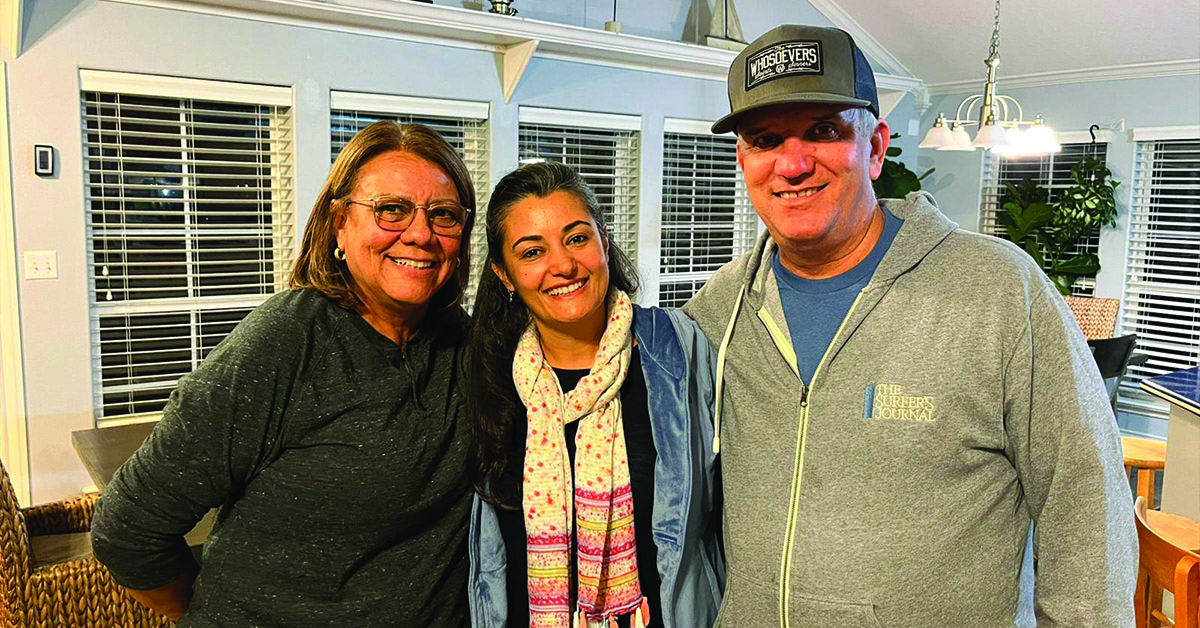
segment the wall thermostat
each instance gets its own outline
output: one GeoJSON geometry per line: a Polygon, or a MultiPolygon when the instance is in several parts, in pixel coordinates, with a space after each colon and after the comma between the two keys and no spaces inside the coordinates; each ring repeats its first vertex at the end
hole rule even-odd
{"type": "Polygon", "coordinates": [[[55,171],[55,149],[49,145],[35,145],[34,150],[34,158],[35,174],[42,176],[52,176],[55,171]]]}

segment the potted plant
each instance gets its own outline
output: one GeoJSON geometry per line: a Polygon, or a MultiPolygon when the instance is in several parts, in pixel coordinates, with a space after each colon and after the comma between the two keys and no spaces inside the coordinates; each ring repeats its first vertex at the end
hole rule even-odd
{"type": "Polygon", "coordinates": [[[1094,275],[1101,268],[1097,254],[1088,252],[1067,256],[1079,241],[1098,227],[1114,226],[1116,221],[1115,189],[1120,183],[1112,179],[1111,172],[1102,161],[1085,156],[1071,171],[1072,185],[1063,191],[1054,202],[1050,202],[1047,190],[1034,182],[1006,183],[1006,191],[999,201],[1002,209],[999,219],[1010,240],[1022,247],[1043,268],[1062,294],[1069,295],[1071,287],[1080,276],[1094,275]]]}
{"type": "MultiPolygon", "coordinates": [[[[896,199],[902,199],[912,192],[921,190],[921,181],[935,171],[931,168],[920,176],[910,170],[901,162],[885,158],[880,176],[873,181],[873,188],[877,198],[896,199]]],[[[886,157],[898,157],[902,152],[901,148],[893,146],[888,148],[886,157]]],[[[889,137],[893,140],[901,136],[898,132],[889,137]]]]}

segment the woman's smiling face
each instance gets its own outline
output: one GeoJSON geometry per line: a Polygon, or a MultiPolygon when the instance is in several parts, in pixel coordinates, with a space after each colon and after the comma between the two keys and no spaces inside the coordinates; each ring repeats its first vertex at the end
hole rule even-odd
{"type": "MultiPolygon", "coordinates": [[[[437,291],[453,276],[458,263],[461,237],[440,235],[432,231],[425,212],[420,210],[404,231],[389,231],[379,227],[372,207],[356,203],[343,205],[337,224],[337,244],[345,253],[345,262],[353,278],[355,291],[364,304],[366,317],[402,315],[423,311],[437,291]]],[[[459,202],[457,190],[452,180],[435,164],[406,152],[392,151],[370,158],[358,172],[351,199],[356,200],[386,196],[401,197],[423,205],[439,201],[459,202]]]]}
{"type": "Polygon", "coordinates": [[[556,191],[545,197],[528,196],[513,205],[503,223],[504,242],[503,249],[504,268],[493,265],[493,269],[509,289],[524,302],[539,325],[560,328],[576,324],[594,325],[605,317],[609,278],[607,247],[604,238],[582,199],[570,192],[556,191]]]}

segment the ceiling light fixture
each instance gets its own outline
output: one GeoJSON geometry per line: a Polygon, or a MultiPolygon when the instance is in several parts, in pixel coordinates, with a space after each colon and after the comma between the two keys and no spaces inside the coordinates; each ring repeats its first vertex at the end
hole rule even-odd
{"type": "Polygon", "coordinates": [[[988,69],[984,92],[967,97],[960,104],[953,119],[948,119],[941,113],[918,147],[955,151],[971,151],[980,148],[1006,155],[1036,155],[1057,152],[1062,149],[1040,114],[1032,121],[1024,120],[1022,107],[1016,99],[996,93],[996,71],[1000,61],[998,53],[999,39],[1000,0],[996,0],[994,20],[989,56],[984,62],[988,69]],[[972,106],[979,104],[978,120],[963,118],[964,111],[969,114],[972,106]],[[979,126],[973,140],[966,131],[966,126],[979,126]]]}
{"type": "Polygon", "coordinates": [[[490,0],[491,6],[489,12],[502,15],[513,16],[517,15],[518,11],[512,5],[514,0],[490,0]]]}

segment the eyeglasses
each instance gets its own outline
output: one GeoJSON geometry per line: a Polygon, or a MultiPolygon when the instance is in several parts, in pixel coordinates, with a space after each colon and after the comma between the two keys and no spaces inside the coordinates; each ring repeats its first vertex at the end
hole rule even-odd
{"type": "Polygon", "coordinates": [[[384,230],[397,232],[406,230],[411,224],[419,209],[425,209],[426,219],[431,230],[439,235],[452,236],[460,236],[470,210],[450,201],[437,201],[427,204],[418,204],[406,198],[390,196],[380,196],[367,199],[345,199],[345,203],[367,206],[373,210],[377,226],[384,230]]]}

